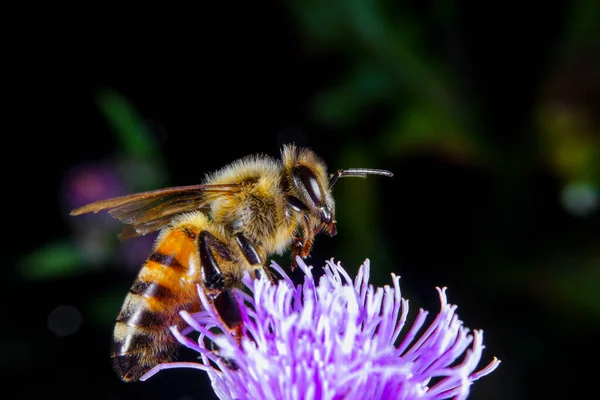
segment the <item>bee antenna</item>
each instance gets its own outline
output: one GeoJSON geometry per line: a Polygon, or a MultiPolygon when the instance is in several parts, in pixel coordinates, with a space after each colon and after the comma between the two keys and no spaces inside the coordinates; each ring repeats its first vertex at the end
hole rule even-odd
{"type": "Polygon", "coordinates": [[[334,173],[330,175],[329,184],[330,189],[334,186],[338,179],[342,177],[360,177],[365,178],[369,175],[379,175],[388,177],[392,177],[393,173],[389,171],[385,170],[376,169],[356,168],[351,169],[341,169],[334,173]]]}

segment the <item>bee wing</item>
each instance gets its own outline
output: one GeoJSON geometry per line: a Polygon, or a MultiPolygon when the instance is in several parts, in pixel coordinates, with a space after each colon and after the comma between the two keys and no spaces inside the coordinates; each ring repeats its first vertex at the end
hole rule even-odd
{"type": "Polygon", "coordinates": [[[128,238],[146,234],[157,230],[171,221],[173,217],[184,212],[201,209],[207,202],[206,194],[213,193],[226,196],[235,193],[239,190],[239,184],[201,184],[160,189],[98,201],[82,206],[71,211],[71,215],[79,215],[89,213],[97,213],[101,211],[106,211],[114,218],[129,225],[120,235],[121,238],[128,238]]]}
{"type": "MultiPolygon", "coordinates": [[[[170,221],[180,212],[175,212],[172,214],[170,214],[162,218],[152,220],[147,222],[128,225],[122,229],[118,236],[122,240],[128,239],[147,234],[155,231],[170,223],[170,221]]],[[[190,210],[185,210],[181,212],[188,211],[192,211],[190,210]]]]}

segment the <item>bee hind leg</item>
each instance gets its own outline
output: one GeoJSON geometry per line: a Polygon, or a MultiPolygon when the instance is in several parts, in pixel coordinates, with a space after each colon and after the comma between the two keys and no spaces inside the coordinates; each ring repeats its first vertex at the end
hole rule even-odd
{"type": "Polygon", "coordinates": [[[215,258],[215,252],[223,261],[232,261],[232,258],[224,243],[207,231],[202,231],[198,238],[198,242],[201,265],[201,271],[202,283],[206,292],[213,304],[214,309],[229,332],[239,341],[241,340],[242,326],[242,319],[240,310],[237,302],[230,289],[227,288],[224,276],[215,258]]]}
{"type": "MultiPolygon", "coordinates": [[[[232,292],[228,287],[227,280],[219,266],[218,259],[225,263],[234,261],[226,245],[208,231],[202,231],[198,238],[198,243],[201,265],[200,269],[203,286],[220,320],[229,333],[237,340],[237,344],[240,345],[242,334],[243,323],[240,308],[232,292]]],[[[258,249],[242,233],[234,235],[244,257],[253,268],[254,278],[259,278],[263,272],[270,281],[274,282],[273,276],[267,269],[263,268],[263,262],[258,249]]],[[[213,353],[220,358],[224,366],[233,370],[238,368],[235,362],[220,355],[218,349],[215,349],[213,344],[213,353]]]]}

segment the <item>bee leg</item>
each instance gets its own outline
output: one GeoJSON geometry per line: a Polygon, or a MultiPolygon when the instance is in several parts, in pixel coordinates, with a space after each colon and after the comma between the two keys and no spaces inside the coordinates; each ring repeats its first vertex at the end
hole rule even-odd
{"type": "Polygon", "coordinates": [[[241,312],[232,292],[226,287],[224,276],[215,258],[215,251],[220,258],[226,261],[231,261],[233,260],[224,243],[223,243],[207,231],[202,231],[198,238],[198,243],[201,265],[201,272],[202,282],[207,294],[211,299],[215,310],[219,317],[231,334],[239,340],[241,340],[242,321],[241,312]]]}
{"type": "Polygon", "coordinates": [[[303,258],[307,258],[309,255],[312,248],[313,241],[315,236],[315,232],[311,224],[309,215],[305,213],[304,218],[304,239],[300,255],[303,258]]]}
{"type": "Polygon", "coordinates": [[[299,256],[305,259],[309,256],[314,238],[315,232],[310,223],[310,218],[308,214],[304,214],[303,225],[303,229],[304,237],[297,237],[294,239],[292,255],[292,262],[290,267],[292,271],[296,268],[296,257],[299,256]]]}
{"type": "Polygon", "coordinates": [[[253,267],[254,277],[255,279],[259,279],[260,275],[264,273],[267,278],[274,284],[274,277],[264,266],[262,257],[261,257],[257,248],[253,243],[241,233],[235,233],[236,241],[248,263],[253,267]]]}
{"type": "Polygon", "coordinates": [[[290,266],[290,270],[294,271],[297,266],[296,257],[300,256],[302,252],[303,244],[303,238],[299,237],[295,237],[293,241],[292,254],[292,258],[290,266]]]}
{"type": "Polygon", "coordinates": [[[255,266],[262,266],[263,261],[256,248],[251,242],[250,240],[245,237],[242,233],[235,234],[236,240],[244,256],[250,265],[255,266]]]}

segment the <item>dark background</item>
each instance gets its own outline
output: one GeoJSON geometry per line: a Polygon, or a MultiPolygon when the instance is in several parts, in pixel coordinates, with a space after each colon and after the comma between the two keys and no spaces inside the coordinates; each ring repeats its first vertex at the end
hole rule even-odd
{"type": "Polygon", "coordinates": [[[483,366],[495,355],[503,362],[497,371],[472,386],[472,399],[580,398],[596,377],[600,326],[600,275],[598,189],[600,182],[600,64],[597,52],[599,13],[594,1],[558,2],[537,6],[516,2],[419,2],[315,1],[281,2],[268,1],[186,9],[54,8],[14,15],[15,29],[5,38],[5,56],[8,104],[3,142],[6,183],[4,194],[6,275],[3,288],[1,359],[4,381],[17,384],[18,398],[183,399],[211,398],[204,373],[185,370],[164,371],[143,384],[122,384],[111,370],[108,349],[114,318],[154,237],[119,243],[115,237],[121,226],[104,216],[71,218],[67,211],[86,202],[135,191],[198,183],[205,174],[251,152],[278,156],[281,144],[291,141],[311,147],[326,160],[331,170],[346,167],[373,167],[393,170],[394,178],[345,179],[336,186],[338,236],[318,238],[311,260],[317,267],[333,256],[353,272],[366,257],[372,261],[374,284],[388,284],[390,271],[400,274],[404,298],[410,298],[413,317],[419,306],[437,312],[436,286],[445,286],[466,327],[485,330],[483,366]]]}

